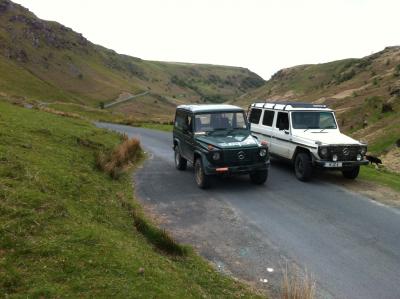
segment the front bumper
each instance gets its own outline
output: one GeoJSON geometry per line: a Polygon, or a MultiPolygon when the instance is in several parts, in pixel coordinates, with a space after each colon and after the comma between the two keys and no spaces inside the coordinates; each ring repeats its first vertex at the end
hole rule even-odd
{"type": "Polygon", "coordinates": [[[269,170],[270,162],[269,160],[265,162],[260,162],[252,164],[243,165],[237,166],[216,166],[209,163],[203,168],[205,168],[204,170],[206,175],[221,175],[226,174],[231,175],[236,174],[240,175],[241,174],[248,174],[252,172],[263,171],[269,170]]]}
{"type": "Polygon", "coordinates": [[[368,160],[354,161],[337,161],[337,162],[321,160],[314,160],[313,163],[314,166],[325,169],[333,169],[331,170],[340,169],[347,169],[362,165],[368,165],[369,161],[368,160]]]}

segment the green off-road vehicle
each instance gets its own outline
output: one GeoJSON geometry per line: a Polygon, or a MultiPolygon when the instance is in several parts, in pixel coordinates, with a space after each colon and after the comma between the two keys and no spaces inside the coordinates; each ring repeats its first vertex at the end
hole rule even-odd
{"type": "Polygon", "coordinates": [[[211,176],[220,175],[249,174],[252,181],[256,184],[263,184],[268,177],[269,159],[268,147],[266,142],[260,143],[257,138],[251,135],[250,126],[245,116],[245,112],[242,108],[230,105],[182,105],[177,107],[173,135],[173,147],[175,154],[175,165],[178,170],[185,170],[189,161],[194,167],[196,184],[201,188],[208,188],[211,176]]]}

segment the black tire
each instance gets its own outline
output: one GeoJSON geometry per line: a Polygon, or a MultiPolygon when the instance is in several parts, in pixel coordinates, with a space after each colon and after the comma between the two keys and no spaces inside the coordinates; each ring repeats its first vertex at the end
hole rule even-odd
{"type": "Polygon", "coordinates": [[[210,187],[210,177],[205,174],[201,158],[197,158],[195,162],[194,169],[195,180],[198,187],[202,189],[206,189],[210,187]]]}
{"type": "Polygon", "coordinates": [[[358,175],[360,170],[360,166],[357,166],[353,168],[348,170],[343,170],[342,173],[345,178],[349,179],[353,179],[353,180],[358,177],[358,175]]]}
{"type": "Polygon", "coordinates": [[[250,173],[250,178],[253,184],[261,185],[265,183],[268,177],[268,170],[263,170],[265,171],[259,171],[250,173]]]}
{"type": "Polygon", "coordinates": [[[311,159],[308,153],[301,152],[296,155],[296,156],[294,165],[296,178],[297,177],[300,181],[309,181],[312,175],[312,168],[311,159]]]}
{"type": "Polygon", "coordinates": [[[184,170],[187,168],[187,160],[183,158],[180,154],[180,152],[178,146],[176,146],[174,155],[175,165],[176,169],[183,171],[184,170]]]}

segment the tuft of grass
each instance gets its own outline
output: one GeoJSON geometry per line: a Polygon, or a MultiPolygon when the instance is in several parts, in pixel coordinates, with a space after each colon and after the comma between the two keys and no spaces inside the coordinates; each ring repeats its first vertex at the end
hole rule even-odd
{"type": "Polygon", "coordinates": [[[316,283],[308,273],[306,273],[303,275],[296,270],[291,270],[289,274],[288,268],[285,268],[284,275],[282,284],[281,299],[314,299],[316,290],[316,283]]]}
{"type": "Polygon", "coordinates": [[[117,179],[125,172],[129,169],[129,167],[141,157],[142,151],[140,145],[140,141],[137,139],[130,139],[125,135],[123,142],[118,145],[111,151],[106,152],[100,151],[97,155],[96,160],[96,164],[98,168],[111,176],[112,178],[117,179]]]}

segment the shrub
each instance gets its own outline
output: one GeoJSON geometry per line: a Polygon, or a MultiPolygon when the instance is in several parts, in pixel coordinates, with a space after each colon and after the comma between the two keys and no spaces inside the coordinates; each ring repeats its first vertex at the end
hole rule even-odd
{"type": "Polygon", "coordinates": [[[349,71],[347,71],[337,76],[338,75],[334,75],[334,77],[337,83],[339,84],[349,80],[353,78],[356,74],[356,72],[352,69],[349,71]]]}
{"type": "Polygon", "coordinates": [[[395,69],[394,76],[396,77],[400,76],[400,64],[398,64],[395,69]]]}
{"type": "Polygon", "coordinates": [[[98,168],[111,176],[112,178],[117,179],[132,165],[132,163],[140,157],[142,153],[139,140],[134,138],[130,139],[125,135],[124,137],[124,141],[113,149],[111,152],[106,152],[102,151],[97,154],[96,160],[96,164],[98,168]]]}
{"type": "Polygon", "coordinates": [[[392,112],[393,110],[393,108],[391,104],[389,103],[383,103],[382,106],[381,112],[383,113],[392,112]]]}

